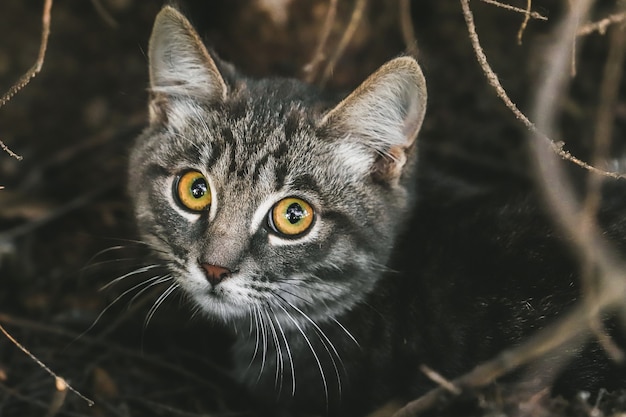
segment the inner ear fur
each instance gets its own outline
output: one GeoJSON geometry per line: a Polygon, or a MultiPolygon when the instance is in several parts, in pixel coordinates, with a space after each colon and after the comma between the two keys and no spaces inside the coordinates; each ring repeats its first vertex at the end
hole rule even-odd
{"type": "Polygon", "coordinates": [[[342,101],[325,115],[321,123],[339,130],[343,135],[343,139],[361,144],[376,154],[373,159],[372,174],[385,180],[394,180],[400,176],[407,160],[407,153],[412,151],[425,115],[427,96],[426,83],[422,72],[416,60],[410,57],[400,57],[390,61],[383,65],[342,101]]]}
{"type": "Polygon", "coordinates": [[[163,118],[168,112],[167,101],[174,97],[188,97],[199,100],[223,101],[227,93],[227,86],[214,61],[197,33],[189,21],[178,10],[171,6],[164,6],[156,17],[149,43],[148,53],[150,74],[150,90],[152,97],[152,102],[150,106],[151,119],[163,118]]]}

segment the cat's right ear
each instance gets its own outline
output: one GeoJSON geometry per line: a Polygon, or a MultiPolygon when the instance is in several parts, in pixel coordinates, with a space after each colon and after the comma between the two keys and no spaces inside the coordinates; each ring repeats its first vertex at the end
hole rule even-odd
{"type": "Polygon", "coordinates": [[[415,59],[406,56],[391,60],[382,66],[346,98],[324,116],[320,124],[336,128],[343,136],[342,145],[348,145],[349,152],[342,148],[351,164],[369,168],[371,173],[381,180],[394,182],[403,174],[403,170],[415,144],[416,137],[424,119],[427,97],[426,83],[421,70],[415,59]]]}
{"type": "Polygon", "coordinates": [[[150,107],[150,119],[151,123],[162,121],[167,117],[169,103],[172,98],[181,97],[187,97],[204,101],[222,101],[226,97],[227,87],[216,65],[199,36],[190,23],[179,11],[170,6],[166,6],[157,14],[149,43],[149,49],[148,53],[150,73],[150,84],[152,96],[150,107]]]}

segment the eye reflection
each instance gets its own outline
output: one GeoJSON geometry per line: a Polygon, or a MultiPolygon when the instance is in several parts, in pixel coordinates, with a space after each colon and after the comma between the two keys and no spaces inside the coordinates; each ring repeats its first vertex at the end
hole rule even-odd
{"type": "Polygon", "coordinates": [[[314,217],[314,211],[309,203],[299,198],[290,197],[279,201],[271,210],[268,214],[268,224],[273,231],[283,236],[296,237],[306,232],[312,225],[314,217]]]}
{"type": "Polygon", "coordinates": [[[210,206],[212,199],[211,191],[206,177],[199,171],[192,170],[184,173],[177,178],[174,191],[176,199],[180,205],[189,210],[196,212],[207,210],[210,206]]]}

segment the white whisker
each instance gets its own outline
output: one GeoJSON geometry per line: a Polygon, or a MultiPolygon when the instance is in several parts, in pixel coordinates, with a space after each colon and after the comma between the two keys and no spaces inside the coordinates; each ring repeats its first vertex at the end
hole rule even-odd
{"type": "Polygon", "coordinates": [[[148,312],[146,319],[144,323],[144,331],[148,327],[149,323],[153,317],[157,310],[163,303],[175,290],[179,288],[179,283],[172,283],[157,299],[153,305],[148,312]]]}
{"type": "MultiPolygon", "coordinates": [[[[119,295],[112,301],[101,311],[88,328],[79,335],[76,338],[73,342],[79,340],[83,336],[93,329],[108,310],[114,306],[117,302],[129,293],[144,285],[148,288],[163,278],[162,276],[156,276],[141,282],[126,290],[119,295]]],[[[146,290],[142,289],[139,294],[146,290]]]]}
{"type": "Polygon", "coordinates": [[[275,326],[273,321],[267,310],[263,310],[269,322],[269,327],[275,348],[276,358],[276,368],[275,383],[275,387],[278,388],[277,396],[280,397],[282,389],[284,369],[284,364],[282,354],[282,350],[275,326]]]}
{"type": "Polygon", "coordinates": [[[258,313],[260,325],[262,345],[263,350],[262,351],[262,358],[261,367],[257,379],[257,383],[260,379],[262,374],[263,374],[267,357],[267,332],[265,320],[259,307],[258,313]]]}
{"type": "Polygon", "coordinates": [[[278,296],[281,299],[308,321],[314,328],[318,336],[329,356],[333,365],[337,379],[339,395],[341,398],[342,389],[341,375],[337,366],[333,353],[339,362],[345,373],[345,368],[344,363],[334,345],[330,340],[322,329],[304,312],[295,305],[282,297],[278,296]]]}
{"type": "MultiPolygon", "coordinates": [[[[255,327],[255,346],[254,351],[247,368],[245,372],[248,372],[255,360],[258,353],[259,348],[260,338],[259,334],[260,332],[258,314],[258,307],[252,305],[251,310],[254,319],[255,327]]],[[[251,326],[252,324],[252,317],[251,319],[251,326]]]]}
{"type": "Polygon", "coordinates": [[[172,276],[170,275],[167,275],[163,276],[158,276],[156,280],[153,278],[147,281],[152,281],[151,283],[141,290],[131,298],[128,305],[130,306],[134,303],[136,299],[144,293],[151,288],[155,286],[171,280],[172,280],[172,276]]]}
{"type": "Polygon", "coordinates": [[[146,272],[159,267],[163,266],[159,264],[152,264],[135,270],[121,276],[115,279],[101,287],[100,290],[101,291],[108,288],[117,283],[131,276],[132,276],[146,272]]]}
{"type": "Polygon", "coordinates": [[[87,260],[86,267],[87,267],[91,266],[91,262],[97,258],[98,257],[106,253],[118,250],[124,249],[127,247],[122,245],[116,245],[118,246],[113,246],[102,250],[93,255],[88,261],[87,260]]]}
{"type": "Polygon", "coordinates": [[[332,320],[349,336],[360,349],[361,347],[361,346],[354,336],[343,326],[343,324],[333,317],[332,320]]]}
{"type": "MultiPolygon", "coordinates": [[[[276,322],[278,328],[285,346],[285,350],[287,351],[287,355],[289,360],[289,364],[291,371],[292,388],[291,392],[292,398],[295,394],[296,389],[295,368],[292,355],[291,350],[289,344],[288,339],[287,339],[279,319],[277,317],[276,322]]],[[[271,310],[273,315],[276,317],[272,308],[269,305],[270,310],[271,310]]]]}
{"type": "Polygon", "coordinates": [[[293,323],[303,337],[310,350],[319,369],[323,384],[325,397],[327,405],[329,400],[328,386],[325,374],[323,369],[322,364],[311,342],[306,334],[300,325],[284,307],[279,303],[276,304],[293,323]]]}

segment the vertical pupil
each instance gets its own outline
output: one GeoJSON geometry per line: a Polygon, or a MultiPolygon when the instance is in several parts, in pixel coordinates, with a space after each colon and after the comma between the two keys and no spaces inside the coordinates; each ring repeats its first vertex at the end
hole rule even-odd
{"type": "Polygon", "coordinates": [[[192,194],[194,198],[198,199],[204,196],[207,192],[207,185],[206,181],[202,178],[198,178],[192,182],[190,189],[192,194]]]}
{"type": "Polygon", "coordinates": [[[306,210],[303,209],[300,204],[296,203],[291,203],[286,210],[285,215],[286,219],[292,224],[296,224],[306,216],[306,210]]]}

